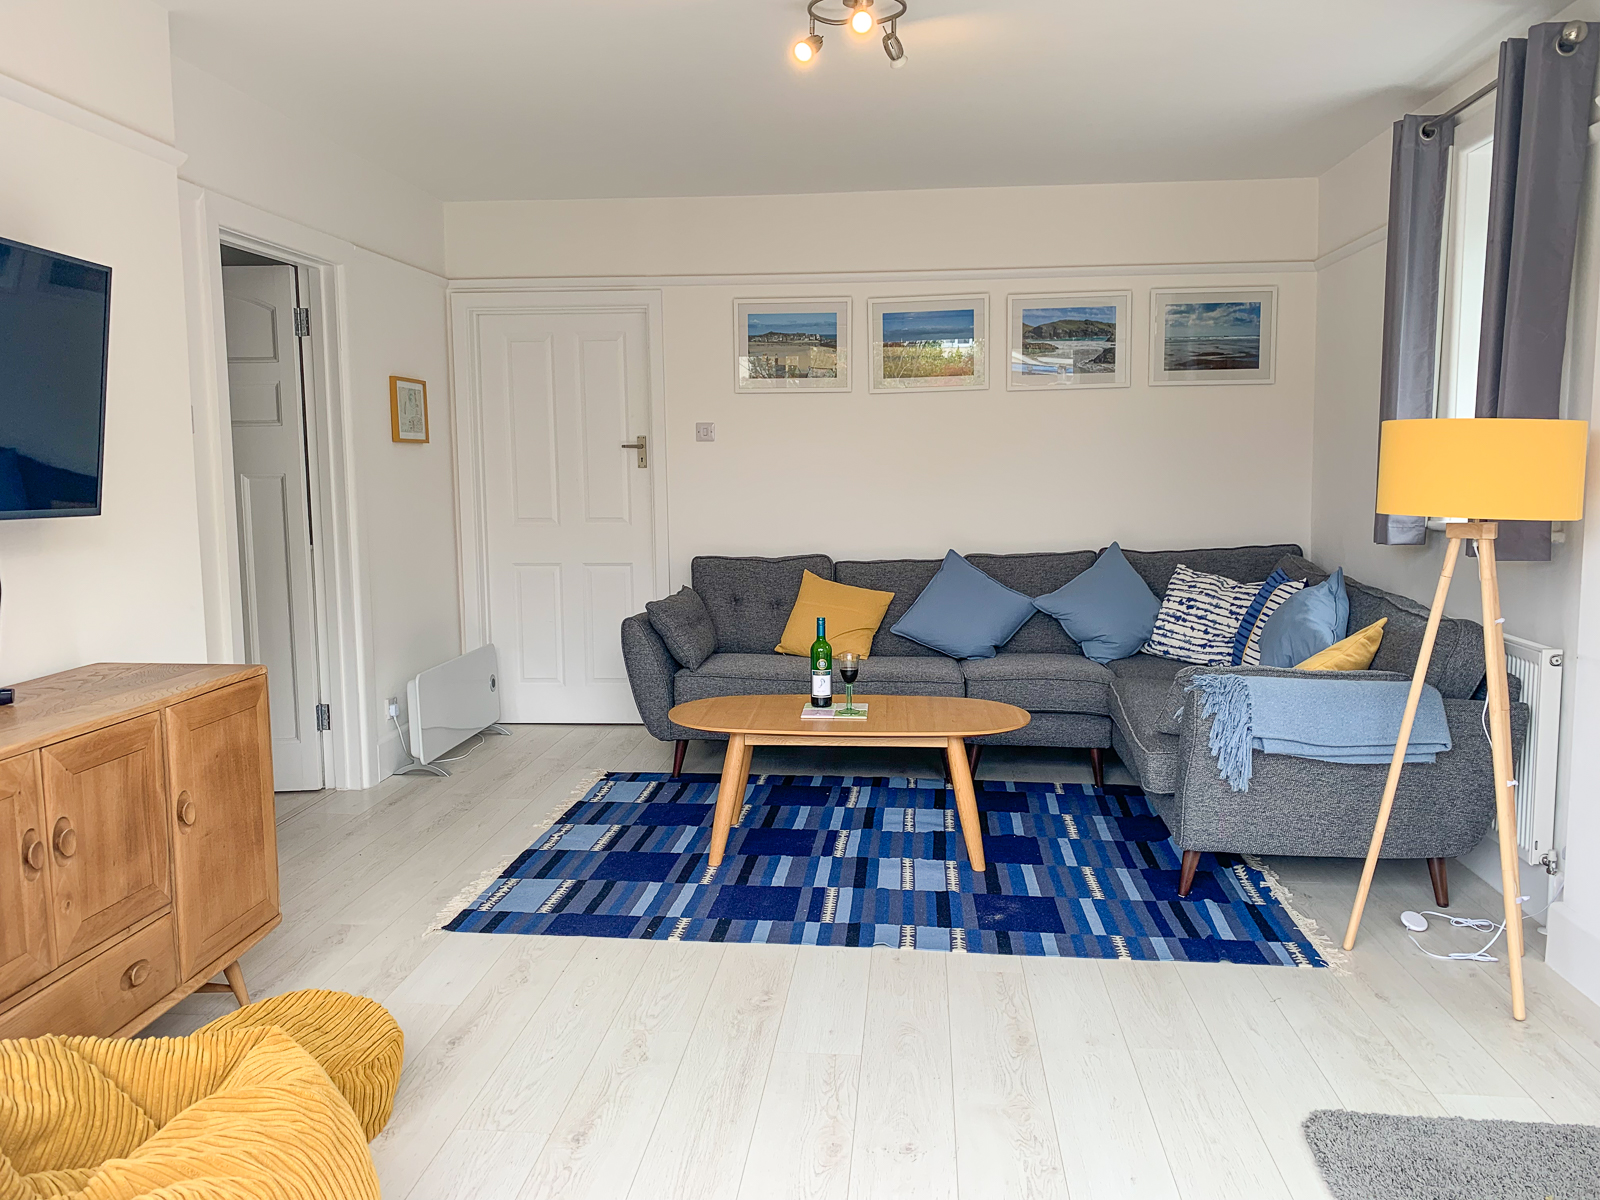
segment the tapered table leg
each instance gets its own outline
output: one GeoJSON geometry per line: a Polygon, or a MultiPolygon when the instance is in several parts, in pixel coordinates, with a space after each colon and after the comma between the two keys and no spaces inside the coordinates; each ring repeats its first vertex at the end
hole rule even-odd
{"type": "Polygon", "coordinates": [[[957,737],[948,739],[947,758],[963,837],[972,869],[979,872],[986,870],[986,862],[982,840],[982,828],[976,802],[972,777],[966,754],[964,739],[957,737]]]}
{"type": "Polygon", "coordinates": [[[742,734],[734,733],[729,736],[715,811],[709,861],[712,866],[719,866],[723,860],[732,823],[737,814],[743,797],[750,759],[750,750],[742,734]]]}

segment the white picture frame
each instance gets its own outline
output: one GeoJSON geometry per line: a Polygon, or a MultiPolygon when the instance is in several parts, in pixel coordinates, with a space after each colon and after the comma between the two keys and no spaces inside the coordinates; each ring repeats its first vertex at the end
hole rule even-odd
{"type": "Polygon", "coordinates": [[[1240,288],[1192,288],[1152,289],[1150,385],[1209,385],[1272,384],[1275,380],[1275,348],[1278,287],[1270,285],[1240,288]]]}
{"type": "Polygon", "coordinates": [[[1104,291],[1100,292],[1014,294],[1007,297],[1008,328],[1007,391],[1070,390],[1131,387],[1132,291],[1104,291]],[[1041,339],[1040,331],[1060,335],[1041,339]],[[1059,323],[1067,328],[1049,329],[1059,323]],[[1099,331],[1095,325],[1110,327],[1099,331]]]}
{"type": "Polygon", "coordinates": [[[989,387],[987,350],[989,337],[988,295],[972,294],[873,299],[869,301],[871,357],[870,391],[877,393],[914,391],[985,390],[989,387]],[[937,373],[961,365],[964,359],[968,369],[937,373]],[[921,373],[932,367],[935,373],[921,373]]]}
{"type": "Polygon", "coordinates": [[[791,391],[850,392],[850,359],[851,301],[849,297],[804,298],[734,300],[735,390],[742,393],[791,391]]]}

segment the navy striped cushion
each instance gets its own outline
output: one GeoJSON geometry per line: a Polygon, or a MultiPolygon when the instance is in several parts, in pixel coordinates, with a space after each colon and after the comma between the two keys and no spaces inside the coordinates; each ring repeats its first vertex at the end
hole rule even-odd
{"type": "MultiPolygon", "coordinates": [[[[1255,606],[1253,631],[1268,603],[1275,609],[1295,588],[1276,597],[1276,593],[1291,582],[1286,578],[1263,596],[1266,581],[1243,583],[1177,565],[1158,613],[1154,631],[1141,652],[1165,658],[1206,665],[1236,665],[1241,659],[1234,658],[1242,624],[1255,606]]],[[[1249,650],[1249,633],[1238,648],[1241,656],[1249,650]]]]}
{"type": "Polygon", "coordinates": [[[1235,635],[1233,665],[1260,665],[1260,641],[1268,620],[1288,598],[1305,587],[1305,582],[1291,579],[1282,569],[1276,569],[1260,586],[1235,635]]]}

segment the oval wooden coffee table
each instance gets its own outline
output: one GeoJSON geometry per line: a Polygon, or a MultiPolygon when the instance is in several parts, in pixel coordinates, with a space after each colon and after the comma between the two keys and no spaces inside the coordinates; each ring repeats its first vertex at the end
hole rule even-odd
{"type": "Polygon", "coordinates": [[[868,708],[868,718],[804,718],[800,715],[809,703],[807,696],[793,694],[707,698],[673,707],[669,719],[683,727],[729,735],[714,819],[710,856],[712,867],[722,863],[732,825],[744,795],[753,746],[870,746],[942,748],[946,751],[963,837],[973,870],[986,870],[980,822],[965,744],[965,738],[1010,732],[1028,725],[1030,713],[1012,705],[982,699],[920,696],[856,696],[868,708]]]}

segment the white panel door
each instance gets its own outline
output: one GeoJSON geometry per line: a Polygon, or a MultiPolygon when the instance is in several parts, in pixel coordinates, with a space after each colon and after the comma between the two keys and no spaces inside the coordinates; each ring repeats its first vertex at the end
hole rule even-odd
{"type": "Polygon", "coordinates": [[[623,446],[649,434],[649,323],[643,311],[491,312],[479,316],[475,341],[487,566],[488,638],[500,650],[503,720],[514,722],[636,722],[638,718],[622,660],[619,624],[653,597],[653,504],[650,467],[639,467],[639,451],[623,446]]]}
{"type": "Polygon", "coordinates": [[[281,791],[320,789],[324,784],[322,736],[315,717],[320,692],[314,615],[306,462],[299,355],[293,324],[295,269],[288,266],[228,266],[223,268],[225,329],[228,358],[229,395],[237,495],[245,642],[248,661],[267,666],[275,789],[281,791]]]}

